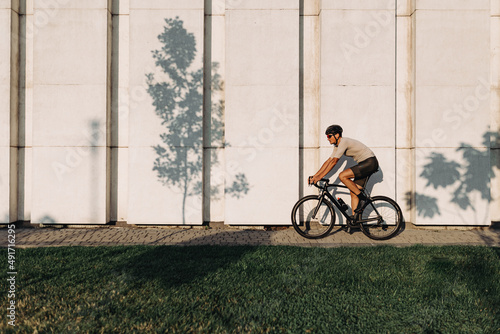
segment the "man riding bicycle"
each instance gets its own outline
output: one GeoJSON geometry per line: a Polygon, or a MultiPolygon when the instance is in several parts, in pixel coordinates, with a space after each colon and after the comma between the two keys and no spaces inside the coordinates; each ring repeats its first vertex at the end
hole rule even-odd
{"type": "Polygon", "coordinates": [[[366,146],[357,140],[345,137],[342,137],[343,128],[338,125],[331,125],[326,129],[325,133],[328,139],[329,143],[335,146],[332,155],[326,160],[322,166],[314,176],[310,176],[308,180],[309,184],[315,184],[329,173],[343,155],[353,158],[358,164],[339,173],[339,178],[350,191],[351,199],[351,206],[353,211],[353,215],[361,210],[367,199],[365,195],[360,190],[365,183],[366,178],[378,170],[378,161],[373,152],[366,146]]]}

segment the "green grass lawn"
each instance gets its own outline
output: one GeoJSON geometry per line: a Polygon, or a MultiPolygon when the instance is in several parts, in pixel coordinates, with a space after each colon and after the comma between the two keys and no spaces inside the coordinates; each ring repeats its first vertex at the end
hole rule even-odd
{"type": "MultiPolygon", "coordinates": [[[[131,247],[66,247],[17,250],[17,326],[15,331],[7,325],[6,312],[0,325],[1,333],[122,333],[126,332],[215,333],[500,333],[500,249],[481,247],[416,247],[404,248],[382,247],[356,248],[242,247],[165,247],[135,246],[131,247]]],[[[5,313],[7,297],[5,292],[1,307],[5,313]]]]}

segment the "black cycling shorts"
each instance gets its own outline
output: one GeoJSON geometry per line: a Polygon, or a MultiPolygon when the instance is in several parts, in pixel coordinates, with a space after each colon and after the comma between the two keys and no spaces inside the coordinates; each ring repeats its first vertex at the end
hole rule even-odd
{"type": "Polygon", "coordinates": [[[366,178],[377,171],[379,166],[378,161],[376,157],[371,157],[358,163],[358,165],[352,166],[351,169],[355,175],[354,182],[359,185],[364,186],[366,181],[366,178]]]}

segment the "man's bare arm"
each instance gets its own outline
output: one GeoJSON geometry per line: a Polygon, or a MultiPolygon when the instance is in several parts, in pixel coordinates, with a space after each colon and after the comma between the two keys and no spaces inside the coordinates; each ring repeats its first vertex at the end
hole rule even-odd
{"type": "Polygon", "coordinates": [[[309,183],[315,183],[317,182],[327,175],[333,168],[337,163],[340,160],[337,158],[328,158],[323,164],[319,171],[310,179],[309,183]]]}

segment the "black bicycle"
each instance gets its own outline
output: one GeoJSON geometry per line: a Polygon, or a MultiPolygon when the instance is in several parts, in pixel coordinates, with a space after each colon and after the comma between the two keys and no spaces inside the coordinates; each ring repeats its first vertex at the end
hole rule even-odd
{"type": "MultiPolygon", "coordinates": [[[[346,219],[346,228],[349,233],[353,227],[360,227],[361,231],[367,236],[372,239],[379,240],[386,240],[395,236],[399,231],[402,225],[403,217],[402,212],[398,204],[393,200],[384,196],[378,196],[370,197],[366,191],[364,185],[361,190],[369,200],[366,203],[359,212],[352,216],[348,213],[349,207],[339,197],[338,201],[328,190],[328,188],[347,188],[346,186],[337,184],[329,184],[329,179],[321,179],[315,186],[320,189],[319,195],[311,195],[301,198],[294,206],[291,214],[291,218],[294,229],[303,237],[311,239],[317,239],[325,237],[331,232],[334,226],[336,217],[333,205],[341,212],[346,219]]],[[[367,184],[368,178],[364,184],[367,184]]]]}

